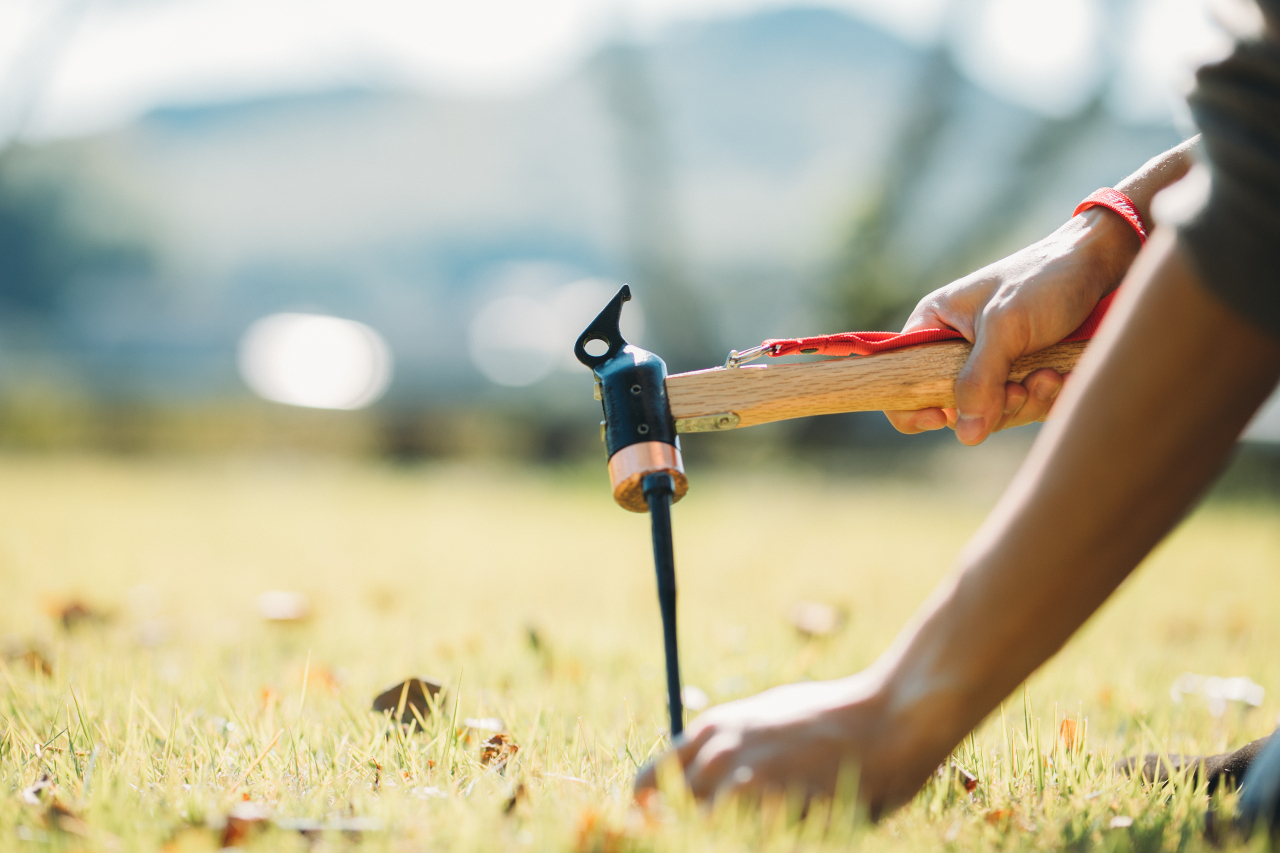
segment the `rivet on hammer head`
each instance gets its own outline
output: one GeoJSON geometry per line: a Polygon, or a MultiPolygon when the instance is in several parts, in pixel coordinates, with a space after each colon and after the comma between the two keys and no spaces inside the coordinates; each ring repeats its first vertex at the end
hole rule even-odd
{"type": "Polygon", "coordinates": [[[642,435],[647,435],[649,431],[649,426],[645,424],[642,424],[637,427],[637,432],[642,435]]]}

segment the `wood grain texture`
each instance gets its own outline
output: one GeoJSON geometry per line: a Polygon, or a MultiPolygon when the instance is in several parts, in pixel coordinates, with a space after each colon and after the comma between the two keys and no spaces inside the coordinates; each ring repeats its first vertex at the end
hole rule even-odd
{"type": "MultiPolygon", "coordinates": [[[[878,355],[789,364],[710,369],[668,376],[666,388],[675,420],[733,411],[739,415],[741,427],[816,415],[860,411],[903,410],[954,406],[954,381],[972,349],[966,341],[922,345],[878,355]]],[[[1009,377],[1018,382],[1035,369],[1050,367],[1062,373],[1072,369],[1089,342],[1062,343],[1017,360],[1009,377]]]]}

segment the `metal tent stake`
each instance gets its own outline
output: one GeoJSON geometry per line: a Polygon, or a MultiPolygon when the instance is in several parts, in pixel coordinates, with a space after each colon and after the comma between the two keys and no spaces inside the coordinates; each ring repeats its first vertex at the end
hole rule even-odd
{"type": "Polygon", "coordinates": [[[603,406],[602,438],[606,444],[611,485],[616,502],[629,511],[651,514],[653,548],[663,628],[669,706],[672,737],[683,732],[683,719],[676,626],[676,591],[670,507],[688,491],[688,482],[683,470],[676,427],[666,393],[666,364],[656,355],[626,342],[619,328],[622,305],[631,298],[629,288],[625,285],[580,336],[573,349],[578,360],[593,371],[596,381],[596,396],[603,406]]]}
{"type": "Polygon", "coordinates": [[[643,480],[643,492],[650,511],[653,549],[664,638],[668,699],[672,737],[682,734],[683,726],[683,712],[678,650],[676,614],[676,585],[670,510],[674,487],[671,475],[661,472],[645,476],[643,480]]]}

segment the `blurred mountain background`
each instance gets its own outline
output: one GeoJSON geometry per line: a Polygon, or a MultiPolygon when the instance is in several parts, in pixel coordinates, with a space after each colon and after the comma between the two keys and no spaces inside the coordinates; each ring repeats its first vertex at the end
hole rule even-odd
{"type": "MultiPolygon", "coordinates": [[[[1032,105],[979,78],[962,36],[981,13],[980,3],[951,3],[934,38],[910,39],[865,15],[835,8],[767,7],[673,22],[638,35],[621,27],[556,75],[496,95],[364,82],[151,105],[140,115],[88,133],[23,133],[38,114],[41,61],[56,69],[57,46],[17,55],[3,91],[14,123],[0,156],[0,441],[12,446],[80,446],[122,449],[287,446],[335,448],[415,457],[491,451],[543,458],[599,451],[589,374],[571,358],[572,341],[623,281],[632,284],[631,332],[678,371],[719,364],[727,351],[771,337],[899,327],[921,295],[1052,231],[1081,199],[1189,135],[1164,93],[1128,96],[1114,32],[1133,25],[1133,4],[1102,5],[1085,78],[1066,101],[1032,105]],[[384,396],[363,412],[307,410],[260,401],[245,383],[236,351],[254,321],[284,311],[357,320],[381,336],[393,364],[384,396]]],[[[775,429],[780,440],[882,440],[880,420],[846,418],[775,429]]]]}

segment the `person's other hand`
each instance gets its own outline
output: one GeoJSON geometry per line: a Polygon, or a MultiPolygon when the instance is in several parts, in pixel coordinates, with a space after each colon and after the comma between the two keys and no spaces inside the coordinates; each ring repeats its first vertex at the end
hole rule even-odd
{"type": "Polygon", "coordinates": [[[1136,233],[1118,214],[1096,206],[1073,218],[1048,237],[926,296],[917,306],[902,331],[943,327],[958,331],[975,346],[955,385],[956,408],[885,412],[894,427],[907,435],[952,426],[962,444],[977,445],[994,431],[1044,420],[1063,385],[1063,377],[1051,369],[1036,370],[1020,383],[1007,381],[1011,366],[1020,357],[1053,345],[1079,327],[1099,300],[1118,285],[1141,246],[1136,233]]]}
{"type": "Polygon", "coordinates": [[[947,753],[949,744],[922,744],[907,748],[914,725],[889,723],[889,701],[878,691],[875,679],[865,672],[842,680],[784,685],[756,695],[712,708],[694,720],[669,753],[660,756],[640,771],[635,784],[638,799],[655,786],[657,767],[675,755],[693,795],[703,801],[727,795],[801,794],[809,798],[833,795],[842,772],[857,772],[859,797],[871,807],[873,813],[908,801],[947,753]]]}

